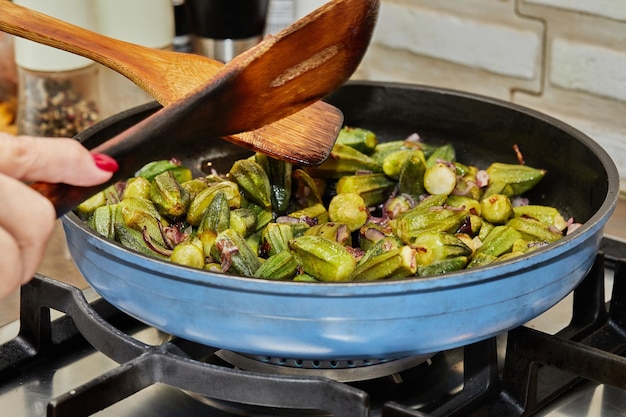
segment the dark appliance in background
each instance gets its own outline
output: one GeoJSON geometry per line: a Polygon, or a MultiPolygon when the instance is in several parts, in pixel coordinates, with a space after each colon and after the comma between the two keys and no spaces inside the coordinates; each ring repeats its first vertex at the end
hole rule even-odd
{"type": "Polygon", "coordinates": [[[185,22],[180,16],[177,25],[181,26],[188,23],[192,38],[193,52],[223,62],[228,62],[235,56],[255,45],[261,41],[264,34],[269,4],[269,0],[184,0],[184,7],[189,21],[185,22]]]}

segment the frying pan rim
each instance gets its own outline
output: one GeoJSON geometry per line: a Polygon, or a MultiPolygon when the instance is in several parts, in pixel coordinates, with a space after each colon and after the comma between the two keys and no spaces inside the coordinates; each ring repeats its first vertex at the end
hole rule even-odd
{"type": "MultiPolygon", "coordinates": [[[[407,286],[432,290],[456,286],[474,285],[479,282],[502,279],[520,272],[520,266],[522,262],[529,264],[522,269],[535,268],[537,264],[549,261],[574,245],[573,241],[583,240],[595,233],[600,223],[614,211],[619,194],[619,174],[613,161],[605,150],[596,142],[587,135],[566,123],[536,110],[495,98],[457,90],[423,85],[394,82],[366,81],[348,81],[346,87],[359,86],[393,88],[406,90],[423,91],[474,100],[523,113],[564,131],[567,135],[580,141],[599,159],[607,175],[607,193],[600,207],[579,229],[559,240],[535,251],[498,264],[429,277],[413,277],[395,281],[363,282],[318,282],[314,283],[262,280],[256,278],[214,273],[171,263],[150,257],[128,249],[116,242],[101,237],[73,213],[69,213],[61,218],[65,227],[78,228],[97,242],[99,248],[117,257],[122,254],[137,258],[143,263],[153,264],[164,278],[175,280],[183,280],[201,285],[242,290],[249,290],[253,292],[288,293],[307,295],[313,293],[325,296],[355,296],[351,291],[355,288],[373,288],[382,295],[406,290],[407,286]],[[165,269],[171,269],[175,272],[169,276],[164,276],[165,269]],[[496,268],[498,273],[491,273],[496,268]],[[268,287],[262,290],[257,287],[268,287]]],[[[161,106],[154,101],[130,109],[112,116],[78,134],[75,139],[83,141],[97,131],[102,130],[143,112],[156,111],[161,106]]]]}

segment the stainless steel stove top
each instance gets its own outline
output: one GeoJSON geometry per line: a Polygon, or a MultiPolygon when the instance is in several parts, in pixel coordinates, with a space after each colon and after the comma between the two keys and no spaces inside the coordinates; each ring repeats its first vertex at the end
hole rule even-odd
{"type": "MultiPolygon", "coordinates": [[[[168,383],[187,377],[170,367],[168,361],[158,367],[157,384],[139,378],[130,383],[121,378],[122,374],[134,373],[136,361],[151,358],[145,353],[153,351],[165,359],[184,353],[175,361],[194,367],[196,359],[188,357],[185,343],[172,345],[170,336],[134,322],[132,326],[113,333],[133,341],[130,355],[106,344],[104,349],[112,359],[82,341],[61,343],[19,366],[12,366],[0,373],[0,410],[14,417],[53,417],[90,415],[84,409],[99,408],[97,404],[85,404],[72,400],[86,390],[96,394],[88,401],[95,401],[120,391],[122,400],[91,415],[103,417],[213,416],[218,417],[233,416],[328,415],[323,413],[297,411],[268,407],[241,406],[218,400],[202,400],[168,383]],[[111,379],[104,387],[97,384],[103,379],[111,379]],[[136,392],[124,399],[127,392],[136,392]]],[[[422,376],[414,377],[418,370],[399,371],[385,378],[384,391],[394,386],[394,398],[405,398],[396,387],[413,382],[403,382],[411,376],[417,384],[412,387],[413,392],[408,408],[426,409],[409,414],[394,411],[394,406],[380,407],[385,401],[376,393],[365,399],[360,398],[361,389],[369,382],[349,384],[344,390],[342,382],[327,382],[326,375],[301,378],[315,382],[298,388],[300,377],[291,377],[277,389],[268,386],[276,378],[270,375],[264,380],[261,367],[248,371],[235,370],[221,362],[226,355],[206,347],[206,352],[200,352],[197,356],[223,367],[225,373],[215,380],[208,378],[202,381],[185,381],[184,386],[197,386],[219,394],[242,382],[235,379],[231,381],[228,372],[242,373],[253,376],[243,382],[251,387],[245,396],[247,402],[254,403],[257,395],[260,404],[266,404],[267,395],[280,395],[280,389],[290,388],[284,393],[296,403],[313,395],[311,390],[332,391],[340,386],[339,394],[354,398],[367,406],[369,416],[439,416],[440,409],[428,415],[430,396],[445,397],[462,390],[464,369],[463,349],[438,354],[431,358],[423,358],[424,362],[414,368],[426,368],[426,375],[430,378],[441,373],[440,382],[421,381],[422,376]],[[447,366],[439,367],[442,360],[447,366]]],[[[626,408],[626,391],[593,382],[582,382],[567,393],[532,415],[542,417],[623,416],[626,408]]],[[[570,323],[575,295],[571,294],[558,305],[530,322],[516,335],[517,339],[533,336],[536,329],[541,334],[554,335],[570,323]]],[[[0,346],[9,346],[19,333],[19,322],[14,322],[0,328],[0,346]]],[[[500,372],[509,336],[501,334],[494,342],[500,372]]],[[[614,276],[613,269],[604,269],[605,300],[610,300],[614,276]]],[[[87,303],[98,302],[99,297],[89,289],[83,293],[87,303]]],[[[613,257],[626,258],[621,245],[613,257]]],[[[52,319],[59,318],[61,322],[65,314],[54,312],[52,319]]],[[[4,356],[12,356],[13,349],[5,349],[4,356]]],[[[470,414],[474,416],[504,415],[492,414],[470,414]]],[[[5,357],[0,359],[8,362],[12,358],[5,357]]],[[[343,401],[336,398],[327,401],[343,401]]]]}

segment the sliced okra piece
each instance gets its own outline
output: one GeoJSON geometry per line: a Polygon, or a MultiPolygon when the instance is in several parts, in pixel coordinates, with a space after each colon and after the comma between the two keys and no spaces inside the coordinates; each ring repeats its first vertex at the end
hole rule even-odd
{"type": "Polygon", "coordinates": [[[354,193],[342,193],[334,196],[331,200],[328,207],[328,213],[330,221],[342,223],[346,225],[351,232],[358,230],[365,224],[369,217],[369,212],[362,197],[358,194],[354,193]]]}
{"type": "Polygon", "coordinates": [[[305,235],[317,236],[331,240],[343,245],[344,246],[351,246],[352,242],[351,233],[346,224],[338,222],[326,222],[324,223],[312,226],[305,232],[305,235]]]}
{"type": "Polygon", "coordinates": [[[403,167],[407,161],[413,157],[417,158],[425,163],[425,159],[421,150],[413,148],[405,148],[390,153],[383,159],[382,166],[383,173],[393,179],[398,180],[403,167]]]}
{"type": "Polygon", "coordinates": [[[455,167],[451,163],[438,161],[426,168],[423,177],[423,187],[429,194],[438,195],[448,195],[452,193],[456,187],[457,183],[457,176],[455,167]]]}
{"type": "Polygon", "coordinates": [[[385,236],[373,243],[371,245],[365,252],[361,258],[357,261],[357,266],[365,262],[370,258],[375,257],[383,253],[398,249],[403,246],[403,242],[395,236],[385,236]]]}
{"type": "Polygon", "coordinates": [[[345,126],[340,131],[337,138],[336,143],[339,143],[343,145],[349,146],[367,155],[372,154],[376,148],[378,141],[376,134],[370,130],[362,128],[345,126]]]}
{"type": "Polygon", "coordinates": [[[456,153],[453,145],[449,144],[445,144],[436,148],[431,152],[426,161],[427,168],[433,166],[440,161],[455,162],[456,160],[456,153]]]}
{"type": "Polygon", "coordinates": [[[223,272],[245,276],[252,277],[261,264],[256,252],[252,249],[246,240],[237,232],[231,229],[226,229],[217,235],[212,250],[211,254],[214,259],[219,259],[223,272]]]}
{"type": "Polygon", "coordinates": [[[512,195],[520,195],[528,191],[538,184],[546,174],[546,170],[533,168],[525,165],[500,163],[492,163],[486,170],[489,176],[489,182],[502,182],[508,184],[511,188],[512,195]]]}
{"type": "Polygon", "coordinates": [[[255,153],[255,160],[264,170],[267,174],[271,185],[271,206],[274,211],[279,214],[284,214],[287,210],[291,201],[292,183],[292,176],[293,166],[291,163],[273,158],[261,153],[255,153]]]}
{"type": "Polygon", "coordinates": [[[212,201],[219,192],[225,193],[227,198],[229,207],[233,209],[240,207],[242,201],[238,186],[236,183],[229,181],[220,181],[222,182],[212,183],[206,188],[200,191],[190,203],[186,215],[186,222],[193,226],[198,226],[212,201]]]}
{"type": "Polygon", "coordinates": [[[294,238],[293,229],[291,225],[278,223],[269,223],[261,233],[261,251],[262,255],[272,256],[272,255],[289,250],[289,241],[294,238]]]}
{"type": "Polygon", "coordinates": [[[394,235],[390,227],[386,226],[376,223],[371,222],[367,223],[359,229],[359,247],[365,251],[367,251],[378,242],[383,239],[390,237],[397,239],[394,235]]]}
{"type": "Polygon", "coordinates": [[[231,212],[226,193],[222,191],[218,191],[213,196],[198,226],[198,232],[208,231],[212,231],[216,233],[222,232],[230,227],[231,212]]]}
{"type": "Polygon", "coordinates": [[[257,204],[266,209],[272,209],[272,195],[271,184],[268,175],[262,167],[262,166],[250,159],[243,159],[235,162],[228,173],[228,177],[238,184],[239,188],[249,200],[257,204]]]}
{"type": "Polygon", "coordinates": [[[411,244],[417,250],[417,264],[424,266],[429,265],[447,259],[462,256],[466,257],[472,255],[472,249],[461,239],[455,235],[443,232],[431,232],[420,233],[411,244]]]}
{"type": "Polygon", "coordinates": [[[318,180],[312,177],[305,171],[301,169],[295,169],[292,175],[296,183],[295,199],[297,202],[298,207],[307,207],[322,203],[323,188],[318,180]]]}
{"type": "Polygon", "coordinates": [[[154,203],[160,213],[164,216],[171,219],[177,219],[186,214],[190,199],[188,191],[181,187],[181,183],[175,178],[170,170],[162,173],[156,176],[151,183],[150,198],[154,203]]]}
{"type": "Polygon", "coordinates": [[[169,257],[171,251],[157,244],[147,243],[143,233],[127,226],[121,222],[115,222],[115,239],[123,246],[127,248],[152,257],[167,260],[169,257]]]}
{"type": "Polygon", "coordinates": [[[377,162],[369,156],[349,146],[338,143],[335,143],[327,160],[318,166],[305,168],[306,172],[314,177],[329,178],[340,178],[346,175],[351,175],[358,171],[382,172],[382,168],[381,164],[377,162]]]}
{"type": "Polygon", "coordinates": [[[150,199],[150,194],[151,184],[149,180],[143,177],[134,177],[127,179],[125,187],[122,194],[122,200],[127,198],[131,198],[150,199]]]}
{"type": "Polygon", "coordinates": [[[312,206],[298,210],[292,212],[287,214],[287,216],[305,221],[311,224],[319,224],[327,222],[329,219],[328,211],[324,205],[319,203],[312,206]]]}
{"type": "Polygon", "coordinates": [[[554,242],[564,237],[561,231],[533,218],[519,217],[514,217],[506,224],[509,226],[520,232],[522,236],[528,240],[543,242],[554,242]]]}
{"type": "Polygon", "coordinates": [[[415,274],[417,270],[417,265],[415,259],[415,250],[408,246],[403,246],[399,248],[390,250],[368,258],[365,262],[359,263],[356,267],[352,275],[351,280],[356,281],[369,281],[398,279],[405,278],[415,274]]]}
{"type": "Polygon", "coordinates": [[[481,214],[484,219],[493,224],[504,224],[513,217],[514,213],[510,199],[506,195],[500,194],[493,194],[481,200],[481,214]]]}
{"type": "Polygon", "coordinates": [[[289,280],[296,276],[298,269],[298,263],[295,257],[288,251],[283,251],[269,257],[257,270],[254,275],[255,277],[260,278],[274,280],[289,280]]]}
{"type": "Polygon", "coordinates": [[[427,265],[418,265],[417,271],[417,275],[421,277],[440,275],[457,271],[464,269],[468,264],[469,258],[465,256],[459,256],[455,257],[446,259],[427,265]]]}
{"type": "Polygon", "coordinates": [[[398,218],[389,222],[395,234],[407,244],[412,244],[419,235],[426,232],[441,232],[456,233],[469,214],[469,210],[465,209],[431,208],[426,210],[418,210],[414,209],[406,213],[398,218]]]}
{"type": "Polygon", "coordinates": [[[290,241],[289,245],[304,272],[313,276],[317,279],[323,281],[345,281],[349,279],[356,265],[356,260],[346,247],[336,242],[317,236],[304,235],[290,241]]]}
{"type": "Polygon", "coordinates": [[[498,225],[500,226],[495,226],[485,238],[481,246],[477,251],[477,253],[489,254],[496,257],[511,251],[515,243],[518,239],[522,238],[522,234],[513,227],[506,225],[498,225]]]}
{"type": "Polygon", "coordinates": [[[208,187],[208,183],[206,177],[201,177],[197,178],[194,178],[188,181],[181,183],[181,186],[189,192],[190,198],[193,202],[193,200],[200,192],[208,187]]]}
{"type": "Polygon", "coordinates": [[[104,205],[96,208],[88,221],[88,226],[100,235],[109,239],[115,239],[115,226],[116,218],[118,215],[118,205],[104,205]]]}
{"type": "Polygon", "coordinates": [[[190,239],[175,246],[170,257],[169,261],[177,264],[199,269],[203,269],[205,265],[205,256],[202,243],[197,239],[190,239]]]}
{"type": "Polygon", "coordinates": [[[340,178],[336,187],[337,194],[346,193],[356,193],[363,199],[366,206],[368,207],[383,203],[388,197],[391,190],[395,187],[396,183],[388,178],[383,173],[374,173],[372,174],[348,175],[340,178]]]}
{"type": "Polygon", "coordinates": [[[424,156],[422,151],[414,151],[402,166],[399,174],[398,181],[399,192],[410,195],[414,197],[418,197],[426,192],[425,183],[425,174],[427,170],[424,156]]]}
{"type": "Polygon", "coordinates": [[[117,204],[119,212],[120,219],[126,226],[143,233],[150,241],[163,247],[167,247],[163,235],[162,228],[167,225],[167,221],[161,216],[153,203],[149,200],[134,198],[126,198],[117,204]]]}
{"type": "Polygon", "coordinates": [[[561,231],[565,230],[567,226],[567,222],[561,214],[555,207],[539,205],[525,205],[521,206],[517,206],[513,208],[514,215],[517,217],[528,217],[533,218],[545,224],[550,225],[561,231]]]}
{"type": "Polygon", "coordinates": [[[89,219],[99,207],[107,205],[107,202],[104,191],[100,191],[87,199],[77,206],[74,212],[80,219],[85,220],[89,219]]]}
{"type": "Polygon", "coordinates": [[[252,209],[248,208],[239,208],[230,211],[229,227],[237,232],[245,238],[252,234],[252,233],[256,231],[257,221],[257,215],[252,209]]]}

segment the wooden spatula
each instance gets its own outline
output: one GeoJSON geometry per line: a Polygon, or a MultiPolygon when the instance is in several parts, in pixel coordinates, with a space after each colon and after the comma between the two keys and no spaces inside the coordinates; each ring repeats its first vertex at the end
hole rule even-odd
{"type": "MultiPolygon", "coordinates": [[[[147,92],[163,105],[172,104],[205,84],[223,68],[223,63],[197,55],[153,49],[113,39],[18,5],[6,0],[0,0],[0,30],[40,43],[80,55],[102,64],[125,76],[147,92]]],[[[343,121],[341,113],[327,103],[317,102],[284,120],[280,120],[262,130],[226,137],[230,141],[245,147],[264,152],[278,158],[305,165],[315,165],[320,163],[328,156],[343,121]]],[[[330,33],[347,31],[355,22],[352,18],[359,18],[354,12],[352,17],[343,17],[337,20],[330,33]]],[[[306,26],[309,17],[305,17],[302,22],[297,24],[306,26]]],[[[312,34],[309,42],[320,34],[312,34]]],[[[332,2],[325,9],[336,7],[332,2]]]]}
{"type": "MultiPolygon", "coordinates": [[[[58,215],[66,213],[88,197],[116,181],[130,176],[145,163],[168,156],[172,151],[199,137],[213,138],[253,130],[289,116],[319,100],[343,84],[355,70],[367,48],[377,19],[379,0],[342,0],[329,3],[273,37],[269,37],[253,48],[236,57],[222,68],[209,82],[185,97],[163,108],[134,126],[95,148],[94,151],[111,155],[119,162],[120,168],[110,182],[96,187],[72,187],[62,184],[38,183],[31,185],[54,202],[58,215]],[[346,29],[339,32],[338,25],[346,29]]],[[[279,144],[287,155],[293,142],[279,144]]]]}

